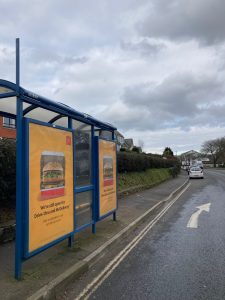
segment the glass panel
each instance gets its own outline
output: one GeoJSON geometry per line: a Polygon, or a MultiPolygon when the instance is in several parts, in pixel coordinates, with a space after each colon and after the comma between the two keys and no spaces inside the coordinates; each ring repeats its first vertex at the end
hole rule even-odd
{"type": "Polygon", "coordinates": [[[99,128],[95,127],[94,128],[94,134],[95,136],[99,136],[100,130],[99,128]]]}
{"type": "Polygon", "coordinates": [[[68,128],[68,117],[63,117],[59,119],[52,124],[60,126],[67,128],[68,128]]]}
{"type": "Polygon", "coordinates": [[[14,91],[8,88],[4,87],[0,87],[0,94],[2,94],[14,92],[14,91]]]}
{"type": "Polygon", "coordinates": [[[11,98],[6,98],[0,99],[0,111],[5,112],[16,115],[16,97],[9,97],[11,98]]]}
{"type": "Polygon", "coordinates": [[[92,191],[86,191],[88,192],[84,192],[76,194],[76,228],[78,228],[84,225],[91,223],[92,219],[92,191]]]}
{"type": "MultiPolygon", "coordinates": [[[[5,112],[16,115],[16,102],[17,104],[16,99],[17,101],[16,97],[9,97],[11,98],[6,98],[0,99],[0,111],[5,112]]],[[[30,106],[30,104],[23,102],[23,110],[28,107],[30,106]]]]}
{"type": "Polygon", "coordinates": [[[45,122],[48,122],[53,118],[59,114],[39,107],[38,107],[34,109],[28,113],[26,115],[27,118],[30,118],[45,122]]]}
{"type": "Polygon", "coordinates": [[[31,104],[24,102],[23,103],[23,110],[31,106],[31,104]]]}
{"type": "Polygon", "coordinates": [[[92,183],[92,163],[91,154],[92,150],[91,143],[91,126],[81,122],[74,120],[73,121],[73,128],[75,129],[74,133],[75,153],[75,167],[76,183],[76,187],[79,187],[89,185],[92,183]]]}
{"type": "Polygon", "coordinates": [[[100,137],[104,139],[111,140],[112,140],[112,132],[104,130],[101,130],[99,134],[100,137]]]}

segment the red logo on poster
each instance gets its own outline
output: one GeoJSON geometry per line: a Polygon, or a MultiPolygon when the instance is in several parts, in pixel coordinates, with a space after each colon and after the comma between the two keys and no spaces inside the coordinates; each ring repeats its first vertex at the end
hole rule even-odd
{"type": "Polygon", "coordinates": [[[71,137],[70,136],[66,136],[66,145],[71,145],[71,137]]]}

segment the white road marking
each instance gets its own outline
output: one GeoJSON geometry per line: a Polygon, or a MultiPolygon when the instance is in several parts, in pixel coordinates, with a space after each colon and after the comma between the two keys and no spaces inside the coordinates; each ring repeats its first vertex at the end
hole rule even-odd
{"type": "Polygon", "coordinates": [[[195,208],[199,209],[194,213],[193,213],[188,222],[187,227],[190,228],[198,228],[198,220],[199,216],[203,211],[207,212],[211,211],[210,210],[211,203],[206,203],[208,204],[204,204],[195,208]]]}
{"type": "Polygon", "coordinates": [[[83,299],[87,300],[97,289],[110,275],[114,270],[125,258],[131,251],[144,237],[168,210],[181,196],[188,188],[190,186],[190,182],[184,190],[179,193],[175,198],[175,199],[170,202],[151,222],[147,224],[145,228],[141,230],[141,231],[120,253],[110,262],[108,264],[99,275],[95,278],[94,278],[92,282],[86,286],[86,288],[74,299],[77,300],[83,299]]]}

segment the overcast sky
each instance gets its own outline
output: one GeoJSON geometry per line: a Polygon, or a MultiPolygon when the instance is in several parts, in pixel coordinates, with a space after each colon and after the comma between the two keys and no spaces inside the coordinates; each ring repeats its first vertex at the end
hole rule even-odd
{"type": "Polygon", "coordinates": [[[32,1],[0,0],[0,78],[15,81],[15,54],[14,45],[16,36],[21,38],[21,85],[36,93],[67,104],[80,111],[86,112],[101,120],[113,123],[126,138],[131,138],[147,152],[160,153],[168,145],[174,152],[180,153],[191,149],[199,150],[205,140],[225,136],[225,0],[219,0],[81,0],[69,0],[65,1],[53,0],[36,0],[32,1]]]}

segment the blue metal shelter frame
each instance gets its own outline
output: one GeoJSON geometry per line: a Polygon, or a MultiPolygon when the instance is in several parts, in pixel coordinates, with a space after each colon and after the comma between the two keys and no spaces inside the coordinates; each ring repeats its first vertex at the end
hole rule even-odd
{"type": "MultiPolygon", "coordinates": [[[[99,173],[98,166],[98,141],[99,137],[95,137],[95,131],[106,131],[110,132],[112,137],[111,141],[114,141],[114,133],[116,128],[110,124],[102,122],[86,114],[81,113],[62,103],[58,103],[38,95],[25,89],[20,86],[20,41],[16,38],[16,84],[5,80],[0,79],[0,88],[4,89],[4,93],[0,93],[0,115],[3,116],[16,119],[17,136],[16,141],[16,227],[15,260],[15,279],[21,279],[23,261],[52,246],[64,239],[68,237],[68,246],[72,246],[74,234],[82,230],[87,227],[92,226],[92,232],[96,233],[96,222],[100,221],[98,210],[98,177],[99,173]],[[28,157],[27,145],[28,135],[28,127],[29,123],[36,123],[44,126],[48,126],[60,129],[74,132],[73,125],[73,120],[78,121],[90,126],[91,130],[91,149],[92,169],[91,184],[80,187],[76,187],[76,176],[74,176],[74,207],[76,207],[76,198],[78,194],[89,191],[92,195],[92,218],[91,222],[79,227],[76,226],[76,213],[74,216],[74,231],[67,235],[31,253],[27,251],[27,225],[28,199],[28,183],[26,177],[28,157]],[[54,113],[54,117],[49,118],[48,122],[41,122],[40,120],[27,117],[28,114],[38,108],[40,108],[54,113]],[[16,99],[16,109],[14,113],[7,111],[1,110],[1,100],[7,98],[12,99],[12,97],[16,99]],[[53,124],[65,116],[67,119],[67,126],[63,127],[53,124]]],[[[113,213],[113,219],[116,220],[116,210],[114,210],[102,218],[104,218],[113,213]]],[[[75,162],[75,152],[74,150],[74,164],[75,162]]]]}

